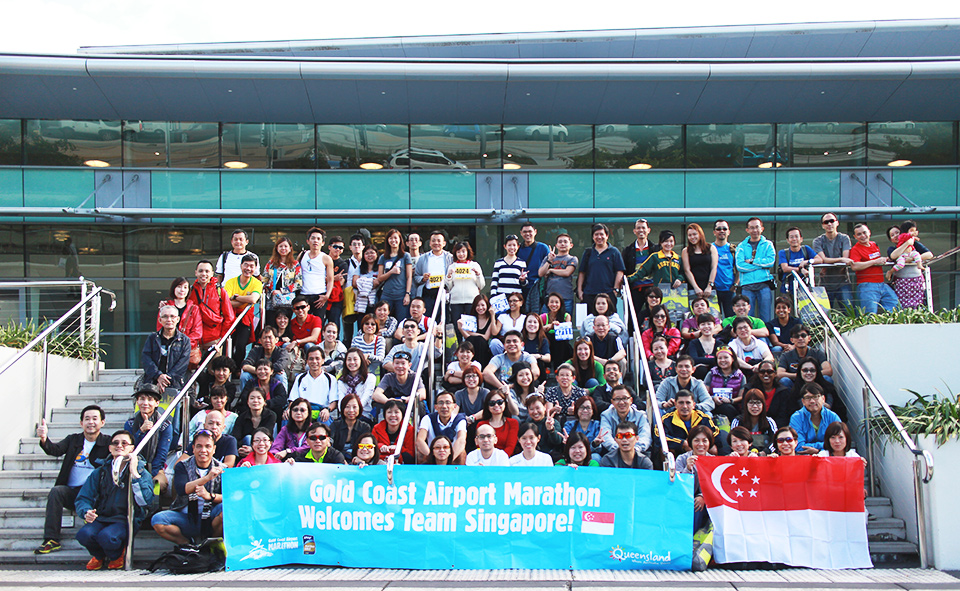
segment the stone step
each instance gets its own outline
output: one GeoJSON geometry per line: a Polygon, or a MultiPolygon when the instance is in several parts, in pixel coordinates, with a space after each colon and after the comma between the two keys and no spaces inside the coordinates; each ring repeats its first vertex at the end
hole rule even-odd
{"type": "Polygon", "coordinates": [[[893,517],[892,506],[890,499],[886,497],[868,497],[865,502],[866,508],[870,514],[879,518],[893,517]]]}
{"type": "MultiPolygon", "coordinates": [[[[63,422],[57,423],[48,423],[48,437],[54,441],[59,441],[65,438],[70,434],[80,432],[79,421],[72,421],[68,424],[63,422]]],[[[107,421],[101,432],[109,435],[118,430],[123,428],[125,421],[129,416],[120,415],[112,418],[108,413],[107,421]]]]}
{"type": "Polygon", "coordinates": [[[143,374],[143,369],[104,369],[99,372],[99,382],[105,382],[128,381],[132,384],[136,380],[138,376],[143,374]]]}
{"type": "Polygon", "coordinates": [[[104,395],[96,394],[84,394],[67,397],[66,408],[72,410],[78,418],[81,410],[85,407],[92,404],[98,405],[106,411],[124,409],[133,409],[136,403],[132,396],[128,394],[121,394],[117,393],[104,395]]]}
{"type": "MultiPolygon", "coordinates": [[[[48,425],[72,424],[79,430],[80,419],[78,410],[71,408],[54,408],[51,413],[48,425]]],[[[123,410],[106,408],[103,409],[108,423],[124,422],[133,413],[132,404],[127,410],[123,410]]]]}
{"type": "MultiPolygon", "coordinates": [[[[14,529],[37,528],[42,529],[44,525],[44,520],[45,508],[41,507],[15,507],[0,509],[0,529],[14,529]]],[[[63,516],[64,521],[63,523],[64,527],[70,527],[76,525],[80,525],[78,520],[73,517],[71,513],[65,512],[63,516]]]]}
{"type": "Polygon", "coordinates": [[[904,540],[906,536],[905,524],[903,519],[892,518],[882,518],[870,519],[867,524],[867,532],[870,540],[885,541],[893,541],[904,540]]]}
{"type": "Polygon", "coordinates": [[[35,470],[58,470],[62,462],[62,458],[47,455],[41,452],[34,454],[26,454],[8,455],[3,457],[3,470],[20,470],[24,471],[35,470]]]}
{"type": "Polygon", "coordinates": [[[30,489],[0,489],[0,508],[17,508],[15,507],[28,508],[45,507],[49,489],[39,488],[32,488],[30,489]]]}
{"type": "Polygon", "coordinates": [[[78,392],[80,394],[86,394],[101,393],[105,394],[110,393],[126,394],[132,397],[135,381],[100,382],[81,382],[78,392]]]}
{"type": "Polygon", "coordinates": [[[905,568],[919,565],[919,554],[917,546],[910,542],[903,540],[895,541],[869,541],[869,550],[871,559],[876,567],[887,568],[893,567],[898,568],[905,568]]]}
{"type": "Polygon", "coordinates": [[[0,471],[0,489],[16,489],[18,490],[44,488],[48,489],[52,487],[60,470],[54,469],[52,470],[6,470],[0,471]]]}
{"type": "MultiPolygon", "coordinates": [[[[37,528],[0,529],[0,552],[16,552],[33,554],[33,550],[43,542],[43,527],[37,528]]],[[[147,553],[151,560],[163,552],[173,548],[171,543],[161,538],[148,526],[144,527],[138,533],[135,539],[135,555],[140,551],[147,553]]],[[[46,556],[61,556],[68,551],[84,551],[82,546],[76,540],[76,534],[80,525],[80,520],[77,520],[77,527],[64,528],[61,532],[61,542],[63,550],[52,553],[46,556]]]]}

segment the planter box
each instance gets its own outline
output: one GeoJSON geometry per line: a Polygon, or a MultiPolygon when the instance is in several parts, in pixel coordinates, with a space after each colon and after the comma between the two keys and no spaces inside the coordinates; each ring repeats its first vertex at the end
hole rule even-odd
{"type": "MultiPolygon", "coordinates": [[[[0,430],[0,454],[6,455],[19,453],[20,439],[34,435],[39,418],[40,398],[43,394],[41,379],[41,354],[31,352],[21,359],[2,376],[3,383],[9,386],[9,395],[5,397],[4,410],[4,429],[0,430]]],[[[47,370],[47,412],[54,408],[61,408],[65,406],[66,395],[78,393],[79,382],[91,380],[94,362],[53,355],[49,355],[47,370]]],[[[0,347],[0,365],[19,353],[18,349],[0,347]]]]}

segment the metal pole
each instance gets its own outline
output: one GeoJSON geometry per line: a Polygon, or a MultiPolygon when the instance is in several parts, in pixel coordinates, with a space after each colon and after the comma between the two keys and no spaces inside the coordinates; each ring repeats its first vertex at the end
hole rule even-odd
{"type": "Polygon", "coordinates": [[[869,490],[870,496],[876,496],[876,487],[874,469],[875,464],[874,459],[874,445],[871,430],[871,422],[866,420],[870,415],[870,393],[868,388],[864,385],[862,389],[863,405],[863,414],[867,451],[868,464],[867,465],[869,484],[869,490]]]}
{"type": "Polygon", "coordinates": [[[94,357],[93,378],[94,382],[99,380],[100,366],[100,345],[101,341],[100,328],[101,302],[101,295],[99,294],[92,300],[91,325],[93,331],[94,347],[94,357]]]}
{"type": "Polygon", "coordinates": [[[929,568],[927,552],[927,546],[925,505],[923,497],[923,493],[921,471],[919,464],[919,457],[915,456],[913,463],[914,475],[914,489],[916,502],[918,529],[918,550],[921,562],[921,568],[925,569],[929,568]]]}
{"type": "MultiPolygon", "coordinates": [[[[86,304],[80,308],[80,325],[81,329],[80,340],[81,348],[85,344],[86,336],[85,331],[87,311],[86,310],[86,304]]],[[[82,275],[79,279],[81,280],[81,301],[86,300],[87,290],[87,283],[84,281],[82,275]]]]}
{"type": "Polygon", "coordinates": [[[132,470],[129,469],[130,465],[128,461],[127,465],[128,473],[126,480],[127,482],[127,501],[128,505],[127,510],[127,537],[125,554],[124,559],[124,570],[132,570],[132,565],[133,545],[135,534],[133,525],[134,515],[133,475],[132,470]]]}
{"type": "Polygon", "coordinates": [[[932,277],[931,272],[929,266],[925,266],[924,271],[925,287],[927,306],[930,312],[934,312],[934,308],[932,286],[932,277]]]}
{"type": "Polygon", "coordinates": [[[43,343],[43,350],[41,362],[41,376],[42,390],[40,400],[40,417],[41,421],[38,421],[38,424],[45,419],[47,398],[47,380],[48,358],[48,338],[44,338],[43,343]]]}

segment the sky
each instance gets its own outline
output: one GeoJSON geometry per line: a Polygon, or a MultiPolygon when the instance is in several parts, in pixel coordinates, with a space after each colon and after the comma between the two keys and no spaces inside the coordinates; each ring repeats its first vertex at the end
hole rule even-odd
{"type": "Polygon", "coordinates": [[[518,32],[618,29],[876,20],[960,18],[960,2],[866,0],[824,0],[736,2],[693,0],[679,1],[619,0],[579,1],[484,0],[480,2],[376,0],[349,1],[259,0],[167,0],[148,2],[141,0],[0,0],[6,25],[0,38],[0,53],[75,54],[82,46],[97,46],[380,37],[518,32]]]}

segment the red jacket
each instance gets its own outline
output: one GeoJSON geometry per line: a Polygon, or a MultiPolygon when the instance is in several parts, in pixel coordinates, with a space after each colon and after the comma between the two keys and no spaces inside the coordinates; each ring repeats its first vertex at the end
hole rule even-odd
{"type": "MultiPolygon", "coordinates": [[[[382,420],[378,424],[374,426],[372,432],[379,446],[391,446],[390,438],[387,432],[386,420],[382,420]]],[[[403,444],[401,447],[401,453],[408,453],[412,456],[415,456],[414,431],[413,425],[408,425],[403,444]]],[[[403,463],[402,456],[397,458],[397,463],[403,463]]],[[[384,457],[389,454],[380,453],[384,457]]]]}
{"type": "Polygon", "coordinates": [[[202,323],[202,343],[208,343],[219,340],[228,330],[230,325],[236,317],[229,298],[224,289],[217,285],[216,279],[212,279],[203,289],[195,282],[187,299],[195,304],[199,310],[202,323]]]}
{"type": "MultiPolygon", "coordinates": [[[[178,330],[189,336],[191,343],[191,348],[197,348],[201,345],[203,334],[203,326],[201,316],[195,302],[188,299],[180,321],[178,330]]],[[[162,303],[160,307],[168,305],[175,306],[174,300],[169,300],[162,303]]],[[[160,322],[158,312],[157,331],[162,329],[160,322]]]]}

